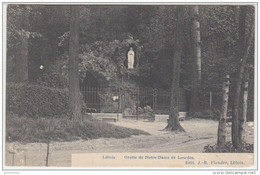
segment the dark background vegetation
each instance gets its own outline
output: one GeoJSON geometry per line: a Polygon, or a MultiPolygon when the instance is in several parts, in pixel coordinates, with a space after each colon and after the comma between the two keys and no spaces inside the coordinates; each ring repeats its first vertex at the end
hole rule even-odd
{"type": "MultiPolygon", "coordinates": [[[[79,65],[80,83],[87,86],[156,88],[170,91],[172,74],[172,57],[175,51],[173,46],[175,41],[174,34],[176,27],[176,6],[148,6],[136,5],[104,6],[86,5],[80,7],[80,33],[79,41],[80,45],[79,54],[80,61],[79,65]],[[124,65],[127,51],[130,45],[134,46],[135,51],[138,58],[138,71],[131,72],[132,81],[127,81],[128,71],[124,65]]],[[[47,118],[51,117],[62,118],[67,115],[68,67],[69,27],[70,17],[69,6],[43,5],[9,5],[7,11],[7,113],[34,118],[43,117],[47,118]],[[14,76],[19,64],[19,45],[21,36],[28,39],[28,81],[17,83],[14,76]],[[29,19],[26,24],[24,19],[27,14],[29,19]],[[40,69],[41,64],[44,68],[40,69]]],[[[235,50],[238,38],[237,6],[214,6],[199,6],[200,12],[199,19],[201,27],[202,71],[202,82],[199,99],[203,110],[196,117],[214,118],[213,115],[218,115],[221,108],[222,98],[222,84],[224,76],[229,74],[231,79],[229,109],[232,109],[235,84],[235,77],[240,61],[236,57],[235,50]],[[208,101],[210,90],[213,94],[213,103],[210,109],[208,101]]],[[[184,88],[189,97],[192,84],[192,76],[191,29],[191,21],[189,11],[186,11],[183,17],[184,21],[184,49],[181,61],[180,88],[184,88]]],[[[254,47],[251,48],[247,64],[249,75],[248,120],[253,120],[254,102],[254,47]]],[[[255,15],[252,10],[248,15],[255,15]]]]}

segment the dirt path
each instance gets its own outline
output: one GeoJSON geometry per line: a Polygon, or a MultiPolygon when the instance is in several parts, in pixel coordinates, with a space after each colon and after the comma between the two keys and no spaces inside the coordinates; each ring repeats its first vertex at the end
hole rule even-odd
{"type": "MultiPolygon", "coordinates": [[[[166,122],[149,122],[128,120],[124,120],[113,124],[120,126],[143,130],[151,134],[149,135],[132,136],[128,138],[121,139],[107,138],[103,138],[91,140],[80,140],[69,142],[54,142],[50,144],[50,149],[49,166],[71,166],[71,154],[76,153],[96,152],[100,153],[104,152],[153,152],[182,153],[180,152],[189,153],[198,153],[202,152],[204,147],[208,144],[212,145],[216,143],[218,122],[216,121],[197,119],[192,120],[182,121],[181,124],[185,129],[186,133],[174,133],[161,130],[166,126],[166,122]]],[[[18,143],[6,143],[6,150],[10,150],[12,150],[14,144],[17,151],[15,155],[15,166],[45,166],[46,152],[46,144],[40,143],[32,143],[23,145],[18,143]]],[[[253,128],[252,123],[248,129],[247,136],[248,142],[253,143],[253,128]]],[[[6,151],[6,165],[8,166],[12,165],[12,155],[10,152],[6,151]]],[[[228,138],[230,138],[230,127],[228,127],[228,138]]]]}

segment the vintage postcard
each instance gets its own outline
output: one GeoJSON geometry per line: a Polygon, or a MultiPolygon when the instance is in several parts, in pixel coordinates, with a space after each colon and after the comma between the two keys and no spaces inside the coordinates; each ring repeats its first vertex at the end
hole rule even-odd
{"type": "Polygon", "coordinates": [[[257,169],[257,96],[257,32],[257,3],[65,3],[7,3],[3,4],[3,106],[3,170],[50,169],[99,169],[103,168],[138,169],[153,169],[158,168],[170,170],[183,169],[247,170],[254,174],[257,169]]]}

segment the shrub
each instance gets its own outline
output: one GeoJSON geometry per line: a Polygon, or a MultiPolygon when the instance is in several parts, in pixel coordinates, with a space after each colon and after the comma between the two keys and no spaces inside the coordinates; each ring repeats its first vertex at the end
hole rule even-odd
{"type": "Polygon", "coordinates": [[[139,107],[140,118],[147,119],[149,120],[147,121],[152,121],[152,123],[155,119],[155,115],[151,107],[150,106],[146,106],[142,109],[143,108],[139,107]]]}
{"type": "Polygon", "coordinates": [[[220,115],[220,111],[216,109],[209,109],[199,112],[195,112],[189,113],[188,118],[198,118],[209,119],[218,120],[220,115]]]}
{"type": "Polygon", "coordinates": [[[36,118],[39,117],[51,117],[58,116],[58,117],[66,115],[68,112],[68,91],[61,89],[51,88],[42,86],[34,85],[23,83],[18,84],[16,83],[9,83],[6,87],[6,107],[7,113],[11,112],[20,116],[27,116],[36,118]]]}
{"type": "Polygon", "coordinates": [[[66,77],[67,76],[65,76],[60,73],[54,72],[50,72],[49,74],[49,71],[47,75],[47,73],[42,75],[42,76],[39,77],[36,81],[36,83],[42,86],[58,88],[64,88],[68,87],[68,81],[66,77]]]}
{"type": "Polygon", "coordinates": [[[142,134],[149,135],[146,132],[139,130],[120,127],[100,121],[87,119],[82,121],[74,121],[63,118],[52,118],[54,119],[39,118],[35,119],[26,117],[18,117],[18,115],[12,114],[8,114],[6,120],[6,138],[7,142],[19,141],[20,142],[27,143],[40,142],[45,143],[48,141],[69,141],[81,139],[87,140],[88,139],[94,139],[102,137],[110,138],[108,137],[118,138],[122,138],[129,137],[132,135],[138,135],[142,134]]]}
{"type": "Polygon", "coordinates": [[[225,146],[224,148],[220,148],[216,145],[211,146],[209,145],[208,145],[204,147],[204,151],[202,152],[209,153],[253,153],[254,144],[247,143],[243,143],[245,144],[241,147],[239,148],[234,148],[231,142],[226,142],[225,146]]]}
{"type": "Polygon", "coordinates": [[[105,112],[112,113],[118,112],[119,108],[119,100],[123,101],[122,102],[123,104],[123,112],[131,115],[133,114],[137,114],[136,106],[137,102],[136,96],[134,95],[135,93],[135,89],[127,88],[124,90],[122,95],[120,99],[120,95],[117,90],[119,90],[115,88],[105,88],[104,90],[99,92],[98,94],[101,101],[101,112],[105,112]],[[117,97],[118,98],[114,100],[113,97],[117,97]]]}
{"type": "Polygon", "coordinates": [[[118,104],[119,106],[118,100],[120,99],[114,100],[113,101],[113,96],[117,96],[118,98],[118,95],[116,89],[110,88],[105,88],[104,90],[99,92],[98,94],[101,101],[101,112],[107,113],[106,112],[110,113],[117,112],[118,112],[118,104]]]}

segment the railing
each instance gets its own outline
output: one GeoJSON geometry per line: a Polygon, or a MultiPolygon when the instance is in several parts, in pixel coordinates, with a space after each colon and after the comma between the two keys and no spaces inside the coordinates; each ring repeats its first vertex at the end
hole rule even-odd
{"type": "MultiPolygon", "coordinates": [[[[155,113],[168,114],[170,105],[170,92],[158,89],[146,88],[139,88],[133,89],[129,88],[93,87],[87,87],[81,86],[80,89],[87,107],[90,108],[96,109],[97,112],[123,112],[127,108],[131,108],[132,112],[135,113],[141,108],[143,109],[146,106],[150,106],[155,113]]],[[[185,111],[187,106],[185,94],[184,92],[180,92],[180,110],[185,111]]]]}

